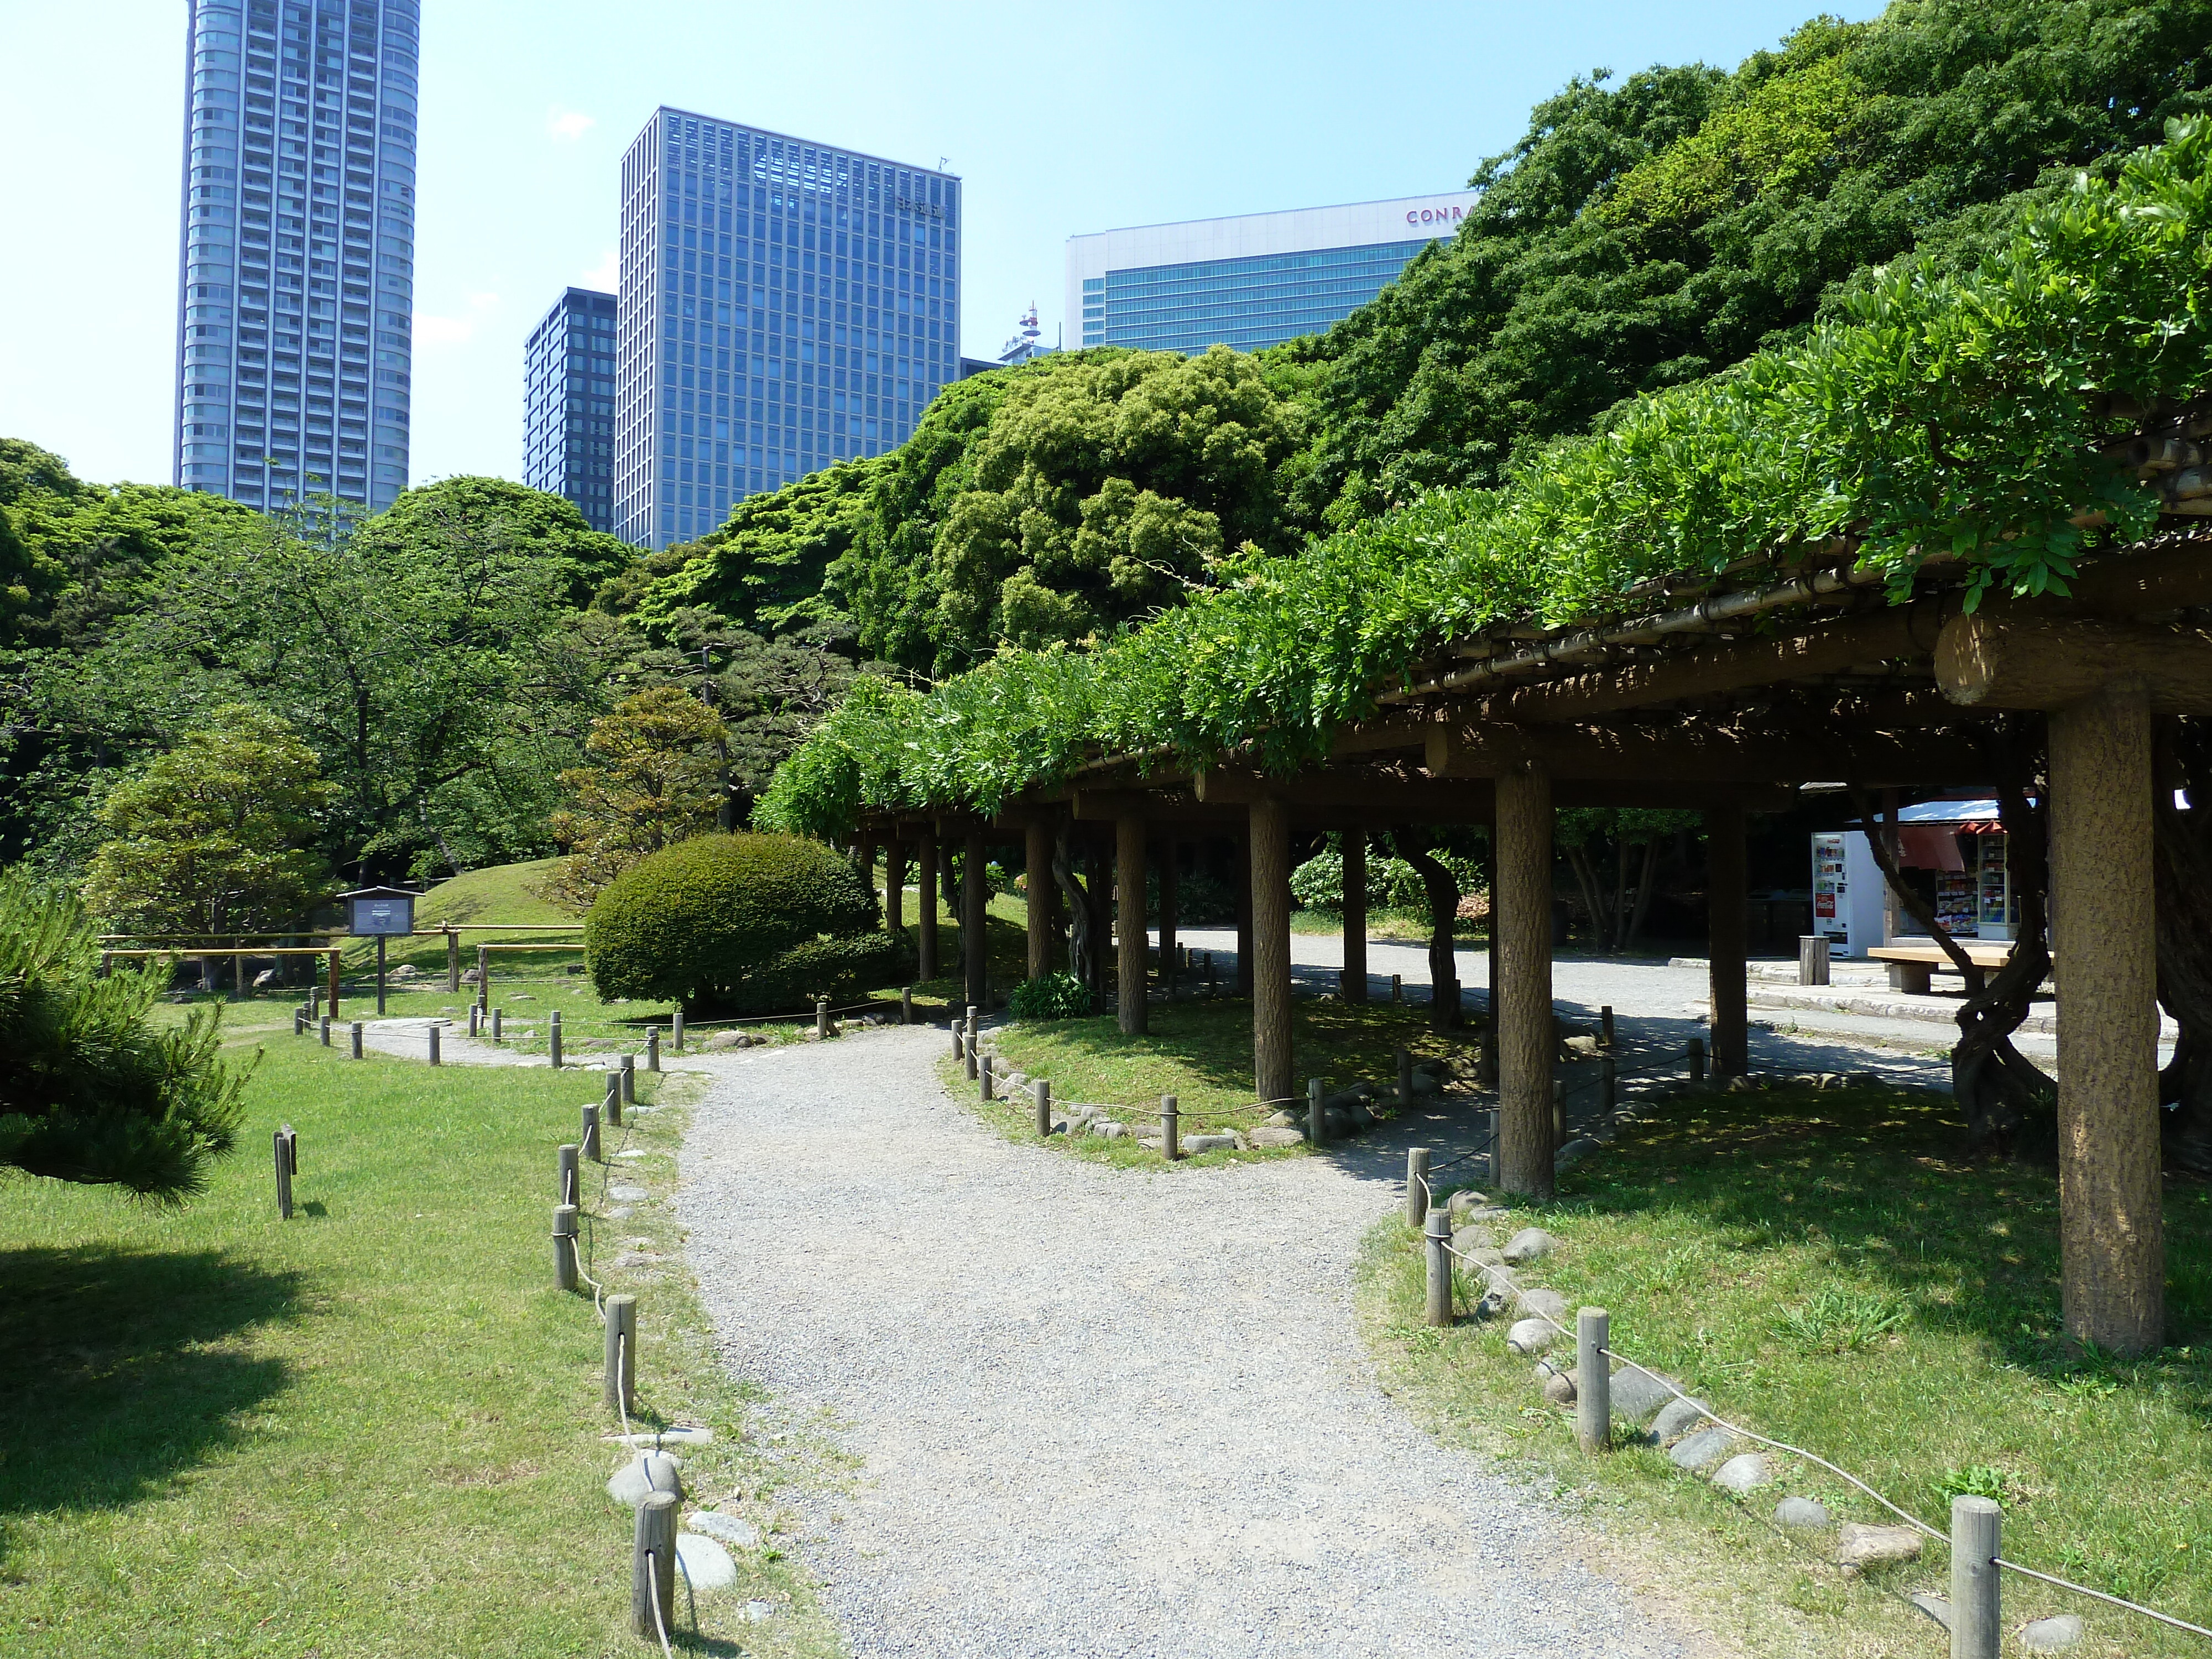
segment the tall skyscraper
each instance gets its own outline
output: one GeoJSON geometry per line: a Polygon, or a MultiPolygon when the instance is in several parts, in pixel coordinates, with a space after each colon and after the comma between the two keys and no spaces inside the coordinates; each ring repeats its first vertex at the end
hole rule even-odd
{"type": "Polygon", "coordinates": [[[174,482],[268,508],[324,493],[380,511],[407,486],[418,26],[417,0],[188,0],[187,130],[181,242],[174,482]]]}
{"type": "Polygon", "coordinates": [[[787,483],[841,458],[878,454],[904,441],[934,392],[957,375],[959,185],[957,177],[664,107],[647,122],[623,161],[617,453],[617,533],[653,550],[714,530],[736,499],[787,483]]]}
{"type": "Polygon", "coordinates": [[[526,345],[524,482],[535,489],[565,496],[580,508],[592,528],[606,532],[613,528],[617,296],[571,287],[555,303],[530,337],[526,345]]]}
{"type": "Polygon", "coordinates": [[[1220,343],[1247,352],[1325,329],[1374,298],[1431,240],[1450,237],[1479,197],[1464,190],[1442,195],[1143,227],[1071,237],[1067,241],[1066,312],[1071,327],[1080,322],[1080,343],[1197,352],[1220,343]]]}

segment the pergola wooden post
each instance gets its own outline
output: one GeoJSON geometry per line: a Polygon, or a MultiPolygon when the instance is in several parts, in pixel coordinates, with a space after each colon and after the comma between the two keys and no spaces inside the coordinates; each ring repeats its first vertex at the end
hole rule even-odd
{"type": "Polygon", "coordinates": [[[1705,814],[1707,838],[1711,1054],[1716,1075],[1738,1076],[1748,1073],[1747,904],[1747,863],[1745,814],[1740,805],[1711,807],[1705,814]]]}
{"type": "Polygon", "coordinates": [[[1504,981],[1492,997],[1499,1074],[1499,1104],[1497,1161],[1500,1185],[1507,1190],[1540,1198],[1553,1192],[1553,1059],[1556,1040],[1552,1005],[1552,921],[1553,809],[1551,780],[1545,771],[1531,768],[1502,775],[1497,781],[1497,891],[1492,894],[1492,924],[1499,937],[1499,969],[1504,981]]]}
{"type": "Polygon", "coordinates": [[[933,826],[924,826],[918,841],[917,978],[925,981],[935,980],[939,972],[938,924],[939,878],[939,874],[938,840],[933,826]]]}
{"type": "Polygon", "coordinates": [[[854,865],[872,893],[875,893],[877,842],[872,835],[863,833],[856,838],[854,852],[854,865]]]}
{"type": "Polygon", "coordinates": [[[1254,874],[1249,832],[1235,837],[1232,857],[1232,883],[1236,896],[1237,994],[1248,998],[1254,994],[1254,874]]]}
{"type": "Polygon", "coordinates": [[[884,914],[887,933],[895,939],[902,938],[903,931],[903,896],[906,866],[906,844],[894,830],[885,842],[885,875],[884,914]]]}
{"type": "Polygon", "coordinates": [[[1249,918],[1249,948],[1240,952],[1240,965],[1250,963],[1256,1100],[1280,1105],[1292,1097],[1291,985],[1288,904],[1289,818],[1287,806],[1279,799],[1262,799],[1250,804],[1247,860],[1249,875],[1240,910],[1249,918]]]}
{"type": "Polygon", "coordinates": [[[967,1003],[975,1007],[988,1006],[988,981],[986,938],[988,887],[985,874],[987,854],[984,836],[981,829],[971,829],[965,836],[961,895],[961,931],[967,1003]]]}
{"type": "Polygon", "coordinates": [[[1042,816],[1032,816],[1025,824],[1024,841],[1025,877],[1025,915],[1028,976],[1034,979],[1052,972],[1052,956],[1054,883],[1051,870],[1052,839],[1051,826],[1042,816]]]}
{"type": "Polygon", "coordinates": [[[459,941],[458,929],[450,927],[445,929],[447,961],[447,989],[450,994],[457,994],[461,987],[461,970],[459,941]]]}
{"type": "Polygon", "coordinates": [[[2164,1344],[2164,1258],[2157,1061],[2151,714],[2143,682],[2131,678],[2051,714],[2048,721],[2052,848],[2051,885],[2057,969],[2057,1069],[2063,1316],[2069,1334],[2125,1357],[2153,1352],[2164,1344]]]}
{"type": "Polygon", "coordinates": [[[1368,1000],[1366,937],[1366,833],[1364,828],[1352,828],[1342,833],[1342,945],[1343,964],[1340,994],[1346,1003],[1363,1004],[1368,1000]]]}
{"type": "Polygon", "coordinates": [[[1176,956],[1178,947],[1178,842],[1171,834],[1159,842],[1156,855],[1158,887],[1158,932],[1161,977],[1172,991],[1176,972],[1176,956]]]}
{"type": "Polygon", "coordinates": [[[1146,907],[1146,820],[1140,813],[1122,811],[1115,818],[1115,905],[1118,982],[1118,1029],[1125,1035],[1142,1034],[1147,1028],[1147,936],[1146,907]]]}

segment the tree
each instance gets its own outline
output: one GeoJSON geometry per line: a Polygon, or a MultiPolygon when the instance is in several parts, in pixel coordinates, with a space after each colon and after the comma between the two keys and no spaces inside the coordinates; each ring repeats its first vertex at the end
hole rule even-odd
{"type": "Polygon", "coordinates": [[[99,975],[100,944],[94,927],[76,899],[12,873],[0,876],[0,1166],[67,1182],[117,1185],[157,1202],[177,1203],[204,1188],[209,1163],[233,1147],[246,1073],[221,1062],[219,1009],[194,1010],[183,1026],[155,1030],[148,1017],[167,978],[165,966],[99,975]]]}
{"type": "Polygon", "coordinates": [[[1626,808],[1573,808],[1558,812],[1554,838],[1576,879],[1591,927],[1592,942],[1601,950],[1616,953],[1632,949],[1642,928],[1655,888],[1661,848],[1665,841],[1702,823],[1699,813],[1684,810],[1626,808]],[[1604,869],[1609,854],[1612,870],[1604,869]]]}
{"type": "Polygon", "coordinates": [[[679,686],[664,684],[649,687],[620,701],[610,713],[594,722],[584,746],[590,763],[562,772],[560,779],[570,799],[551,820],[553,835],[571,851],[548,886],[561,901],[582,912],[615,878],[645,857],[714,828],[725,793],[727,726],[715,712],[679,686]]]}
{"type": "Polygon", "coordinates": [[[141,776],[112,790],[101,811],[109,836],[94,858],[86,896],[93,909],[118,927],[143,933],[214,936],[273,932],[297,923],[330,893],[329,866],[310,846],[337,791],[320,778],[314,754],[276,718],[249,705],[232,704],[214,710],[208,726],[188,733],[175,749],[155,760],[141,776]]]}
{"type": "Polygon", "coordinates": [[[615,536],[592,529],[581,510],[567,498],[492,477],[461,476],[404,491],[385,512],[362,521],[355,538],[368,558],[387,551],[395,557],[424,545],[477,545],[488,554],[516,556],[559,573],[557,589],[571,605],[583,605],[605,585],[618,580],[636,561],[636,550],[615,536]]]}

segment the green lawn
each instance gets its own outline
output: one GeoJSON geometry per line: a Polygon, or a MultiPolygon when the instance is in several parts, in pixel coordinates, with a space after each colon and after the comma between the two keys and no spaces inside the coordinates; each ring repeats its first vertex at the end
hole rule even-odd
{"type": "MultiPolygon", "coordinates": [[[[599,1400],[600,1334],[591,1300],[552,1288],[547,1238],[556,1144],[575,1137],[579,1104],[599,1092],[572,1074],[441,1068],[374,1056],[356,1066],[272,1023],[281,1007],[252,1002],[231,1011],[234,1028],[266,1043],[240,1145],[201,1199],[170,1212],[47,1181],[10,1183],[0,1210],[0,1644],[11,1655],[628,1655],[629,1516],[600,1490],[623,1454],[599,1400]],[[299,1215],[284,1224],[274,1214],[269,1133],[280,1120],[300,1132],[299,1215]]],[[[659,1201],[594,1227],[597,1275],[641,1298],[640,1420],[712,1425],[718,1443],[687,1458],[686,1486],[695,1500],[726,1499],[764,1528],[784,1523],[776,1471],[739,1437],[757,1408],[720,1369],[681,1261],[679,1230],[659,1201]]],[[[740,1553],[740,1588],[699,1603],[708,1650],[815,1656],[837,1647],[808,1585],[770,1544],[740,1553]],[[748,1624],[747,1598],[775,1602],[775,1617],[748,1624]]],[[[659,1199],[671,1189],[684,1111],[671,1078],[665,1109],[635,1119],[627,1176],[659,1199]]],[[[594,1170],[586,1207],[603,1206],[594,1170]]]]}
{"type": "MultiPolygon", "coordinates": [[[[1538,1276],[1575,1304],[1606,1305],[1620,1349],[1682,1378],[1726,1415],[1832,1458],[1939,1528],[1952,1490],[1986,1490],[2005,1504],[2007,1556],[2205,1624],[2212,1616],[2212,1190],[2178,1184],[2167,1194],[2170,1347],[2154,1358],[2127,1364],[2070,1355],[2059,1338],[2055,1176],[2042,1168],[1964,1161],[1948,1097],[1869,1091],[1687,1096],[1564,1180],[1558,1201],[1524,1212],[1566,1242],[1538,1276]]],[[[1897,1598],[1904,1590],[1945,1589],[1943,1553],[1853,1583],[1769,1524],[1776,1491],[1739,1508],[1648,1449],[1623,1449],[1595,1463],[1574,1452],[1570,1415],[1543,1407],[1525,1361],[1505,1352],[1499,1326],[1422,1327],[1419,1247],[1411,1229],[1390,1220],[1367,1241],[1362,1301],[1392,1389],[1446,1439],[1540,1465],[1627,1524],[1608,1528],[1668,1556],[1674,1580],[1713,1587],[1698,1616],[1720,1619],[1755,1651],[1860,1656],[1940,1654],[1942,1633],[1897,1598]]],[[[2087,1617],[2087,1656],[2200,1654],[2198,1639],[2008,1577],[2006,1626],[2062,1610],[2087,1617]]],[[[1781,1490],[1817,1497],[1849,1520],[1884,1521],[1875,1506],[1814,1468],[1792,1467],[1781,1490]]]]}

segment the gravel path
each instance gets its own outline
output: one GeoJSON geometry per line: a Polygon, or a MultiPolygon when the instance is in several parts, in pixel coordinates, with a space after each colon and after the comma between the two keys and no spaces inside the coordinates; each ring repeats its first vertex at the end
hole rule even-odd
{"type": "Polygon", "coordinates": [[[1428,1439],[1378,1389],[1353,1328],[1351,1261],[1360,1235],[1395,1204],[1408,1141],[1449,1146],[1455,1118],[1401,1122],[1332,1156],[1201,1170],[1116,1170],[1000,1138],[947,1097],[933,1075],[941,1030],[868,1033],[833,1044],[721,1056],[684,1151],[681,1205],[692,1261],[732,1369],[766,1386],[794,1421],[828,1412],[841,1446],[865,1462],[857,1495],[805,1499],[807,1554],[857,1655],[1072,1656],[1683,1654],[1682,1636],[1575,1562],[1571,1527],[1523,1487],[1428,1439]]]}

